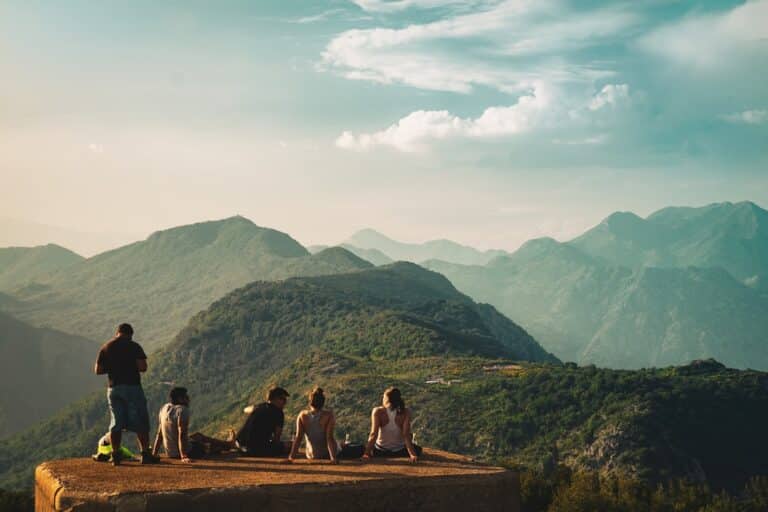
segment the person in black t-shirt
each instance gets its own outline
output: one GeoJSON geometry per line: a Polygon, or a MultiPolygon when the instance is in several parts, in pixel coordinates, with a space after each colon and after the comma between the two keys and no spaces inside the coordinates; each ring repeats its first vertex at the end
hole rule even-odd
{"type": "Polygon", "coordinates": [[[152,455],[149,448],[149,417],[145,395],[141,386],[140,373],[147,371],[147,357],[141,346],[132,340],[133,328],[129,323],[119,324],[115,337],[101,347],[95,365],[95,373],[99,375],[108,374],[108,403],[111,416],[110,430],[110,443],[113,449],[111,461],[115,466],[121,463],[120,449],[123,430],[128,430],[136,433],[142,454],[141,460],[142,464],[156,463],[160,460],[152,455]]]}
{"type": "Polygon", "coordinates": [[[276,456],[287,455],[290,445],[281,441],[282,430],[284,425],[284,415],[283,410],[290,395],[284,388],[274,387],[268,391],[267,401],[254,407],[236,437],[239,449],[245,454],[253,456],[276,456]]]}

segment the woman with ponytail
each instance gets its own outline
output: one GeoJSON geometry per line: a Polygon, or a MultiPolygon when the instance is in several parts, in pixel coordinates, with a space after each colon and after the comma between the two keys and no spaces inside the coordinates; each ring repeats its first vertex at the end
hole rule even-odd
{"type": "Polygon", "coordinates": [[[306,444],[306,458],[311,459],[328,459],[333,464],[337,464],[339,458],[359,458],[363,452],[363,445],[347,445],[337,443],[334,436],[335,418],[333,411],[324,409],[326,398],[322,388],[316,387],[308,395],[309,408],[299,413],[296,423],[296,434],[294,438],[289,457],[289,461],[293,461],[297,455],[303,437],[306,444]]]}
{"type": "Polygon", "coordinates": [[[392,386],[385,390],[382,401],[382,406],[373,409],[371,417],[371,430],[363,459],[368,459],[373,456],[392,457],[409,457],[410,461],[416,463],[423,449],[412,442],[411,421],[411,412],[406,406],[399,389],[392,386]]]}

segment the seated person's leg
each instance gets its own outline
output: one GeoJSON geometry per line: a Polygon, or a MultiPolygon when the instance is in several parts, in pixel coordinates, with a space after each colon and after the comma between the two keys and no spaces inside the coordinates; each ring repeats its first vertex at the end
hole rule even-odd
{"type": "Polygon", "coordinates": [[[287,454],[290,448],[289,446],[282,442],[271,442],[265,445],[253,447],[248,447],[247,455],[258,457],[279,457],[287,454]]]}
{"type": "Polygon", "coordinates": [[[206,453],[205,445],[197,440],[190,438],[189,443],[189,451],[188,456],[192,459],[201,459],[205,457],[206,453]]]}
{"type": "Polygon", "coordinates": [[[365,447],[360,444],[348,444],[342,446],[341,450],[338,455],[339,458],[348,459],[356,459],[362,457],[365,451],[365,447]]]}
{"type": "MultiPolygon", "coordinates": [[[[373,454],[374,457],[409,457],[410,455],[406,447],[396,451],[383,450],[377,447],[374,447],[373,454]]],[[[414,450],[417,456],[421,456],[423,449],[417,445],[413,445],[414,450]]]]}
{"type": "Polygon", "coordinates": [[[384,450],[376,446],[374,446],[372,454],[373,457],[391,457],[393,452],[387,451],[389,450],[384,450]]]}
{"type": "Polygon", "coordinates": [[[190,441],[198,443],[203,446],[206,454],[211,455],[218,454],[225,451],[230,450],[235,448],[234,441],[225,441],[210,437],[198,432],[189,435],[190,441]]]}

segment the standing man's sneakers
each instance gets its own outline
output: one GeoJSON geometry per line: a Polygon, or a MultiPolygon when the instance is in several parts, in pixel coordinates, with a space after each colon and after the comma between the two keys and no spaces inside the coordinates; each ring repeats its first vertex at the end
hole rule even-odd
{"type": "Polygon", "coordinates": [[[156,464],[160,463],[160,458],[152,455],[151,453],[147,451],[148,452],[143,452],[141,455],[141,463],[142,465],[149,464],[156,464]]]}
{"type": "Polygon", "coordinates": [[[123,457],[119,449],[117,450],[113,450],[110,460],[113,466],[118,466],[122,463],[123,457]]]}

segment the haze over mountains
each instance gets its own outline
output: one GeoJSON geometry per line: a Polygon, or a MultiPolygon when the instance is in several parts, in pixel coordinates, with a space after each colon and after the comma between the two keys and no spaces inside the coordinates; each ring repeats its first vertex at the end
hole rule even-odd
{"type": "Polygon", "coordinates": [[[103,382],[92,373],[96,347],[90,340],[49,329],[32,327],[0,311],[0,411],[0,439],[7,437],[46,418],[64,406],[103,386],[103,382]]]}
{"type": "Polygon", "coordinates": [[[637,368],[681,364],[696,359],[713,357],[733,367],[768,368],[766,337],[768,330],[768,301],[756,291],[744,285],[720,268],[666,268],[646,267],[636,270],[602,263],[572,247],[550,240],[536,240],[528,243],[511,257],[498,260],[485,267],[469,267],[435,261],[426,263],[427,267],[444,274],[460,289],[479,300],[490,302],[512,318],[522,318],[521,323],[548,349],[564,360],[617,368],[637,368]]]}
{"type": "MultiPolygon", "coordinates": [[[[337,246],[345,249],[361,258],[366,260],[377,266],[389,264],[394,262],[394,260],[377,249],[363,249],[347,243],[344,243],[337,246]]],[[[322,245],[313,245],[306,248],[313,254],[329,248],[332,246],[322,245]]]]}
{"type": "Polygon", "coordinates": [[[366,250],[376,250],[393,260],[411,261],[417,263],[431,259],[439,259],[461,264],[474,265],[484,265],[496,257],[507,254],[505,251],[497,250],[480,251],[471,247],[459,244],[449,240],[433,240],[422,243],[406,243],[395,241],[372,229],[363,229],[352,235],[345,243],[351,246],[366,250]]]}
{"type": "MultiPolygon", "coordinates": [[[[549,350],[562,359],[621,368],[682,364],[697,358],[714,357],[734,367],[768,368],[768,294],[765,286],[768,269],[768,212],[751,202],[713,204],[702,208],[666,208],[643,219],[631,213],[615,213],[574,241],[563,243],[548,238],[529,241],[512,255],[501,255],[485,264],[460,265],[449,252],[422,264],[447,276],[460,290],[480,301],[489,302],[525,327],[549,350]]],[[[362,240],[382,252],[400,246],[383,237],[366,232],[362,240]]],[[[401,254],[410,260],[419,259],[424,252],[401,254]]]]}
{"type": "Polygon", "coordinates": [[[0,247],[19,246],[29,247],[50,244],[57,244],[85,256],[91,256],[142,238],[139,233],[107,232],[91,232],[16,219],[0,217],[0,247]]]}
{"type": "Polygon", "coordinates": [[[83,260],[83,257],[63,247],[53,244],[31,247],[14,247],[0,248],[0,290],[11,290],[40,278],[42,276],[58,271],[83,260]]]}

